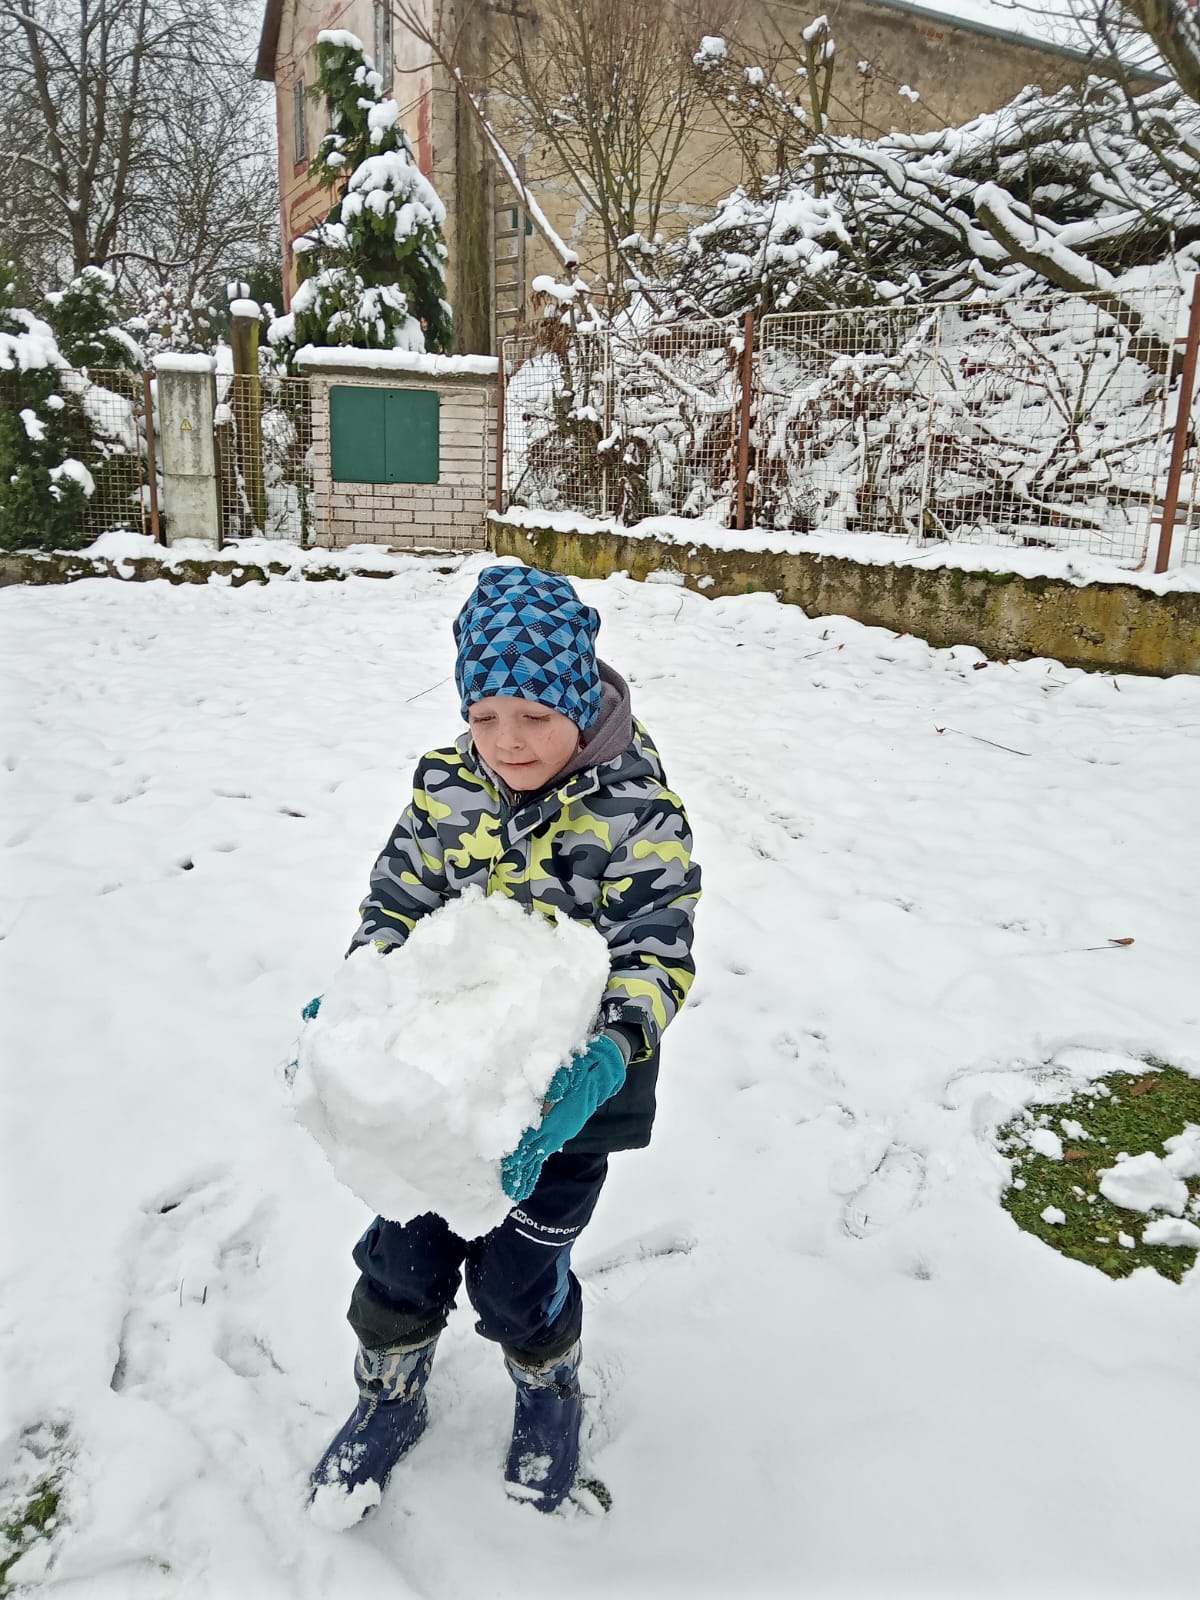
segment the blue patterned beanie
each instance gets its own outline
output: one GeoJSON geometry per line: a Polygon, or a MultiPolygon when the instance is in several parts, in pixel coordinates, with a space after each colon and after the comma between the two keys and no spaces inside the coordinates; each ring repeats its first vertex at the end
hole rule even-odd
{"type": "Polygon", "coordinates": [[[599,614],[581,601],[570,582],[561,576],[523,567],[489,567],[481,573],[476,588],[453,623],[458,652],[455,676],[465,719],[472,703],[494,696],[513,696],[535,701],[570,718],[582,731],[592,725],[599,715],[602,692],[594,645],[600,622],[599,614]]]}

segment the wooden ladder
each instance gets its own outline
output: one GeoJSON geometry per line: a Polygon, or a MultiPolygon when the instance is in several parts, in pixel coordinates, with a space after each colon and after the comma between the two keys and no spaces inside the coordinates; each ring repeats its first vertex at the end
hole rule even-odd
{"type": "MultiPolygon", "coordinates": [[[[532,232],[532,226],[516,192],[497,162],[488,162],[488,172],[492,225],[492,284],[491,345],[493,352],[498,353],[501,339],[520,330],[525,322],[527,298],[527,240],[532,232]]],[[[523,156],[517,159],[517,173],[523,185],[525,181],[525,161],[523,156]]]]}

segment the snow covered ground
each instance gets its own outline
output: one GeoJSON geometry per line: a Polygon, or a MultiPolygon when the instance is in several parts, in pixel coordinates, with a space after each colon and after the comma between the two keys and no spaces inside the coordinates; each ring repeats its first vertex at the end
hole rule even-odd
{"type": "Polygon", "coordinates": [[[694,997],[669,1034],[654,1145],[620,1157],[576,1261],[586,1285],[590,1463],[615,1496],[611,1515],[540,1518],[501,1493],[511,1385],[461,1307],[433,1370],[430,1434],[397,1472],[376,1520],[349,1535],[325,1534],[303,1515],[304,1472],[350,1404],[349,1248],[367,1218],[288,1114],[281,1077],[303,1006],[345,947],[372,859],[403,802],[416,756],[458,731],[448,627],[483,560],[440,574],[416,559],[389,581],[204,588],[100,581],[0,594],[4,1076],[0,1301],[4,1469],[37,1474],[21,1430],[60,1424],[71,1457],[51,1572],[57,1595],[102,1600],[628,1596],[1168,1596],[1195,1594],[1200,1278],[1106,1280],[1021,1233],[996,1203],[1006,1171],[990,1136],[1016,1106],[1145,1051],[1199,1073],[1200,681],[1093,677],[1043,661],[1003,665],[752,597],[717,601],[620,578],[580,587],[603,614],[602,653],[624,672],[692,816],[705,877],[694,997]]]}

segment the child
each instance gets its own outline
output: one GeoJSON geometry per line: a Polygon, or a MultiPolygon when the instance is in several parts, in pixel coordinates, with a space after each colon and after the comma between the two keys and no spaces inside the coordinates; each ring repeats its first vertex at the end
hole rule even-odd
{"type": "Polygon", "coordinates": [[[393,1467],[425,1430],[425,1380],[464,1273],[479,1333],[500,1345],[516,1389],[514,1428],[505,1474],[509,1492],[552,1512],[573,1487],[579,1452],[581,1291],[570,1265],[571,1248],[594,1212],[611,1152],[647,1145],[654,1117],[660,1038],[691,986],[693,916],[701,888],[686,814],[666,784],[655,746],[631,714],[628,685],[594,654],[599,618],[563,577],[519,567],[486,568],[455,623],[456,681],[469,730],[453,746],[426,754],[416,771],[413,798],[374,868],[352,948],[370,941],[384,951],[400,947],[419,919],[474,884],[551,918],[585,918],[606,938],[611,973],[592,1037],[552,1084],[542,1122],[502,1164],[505,1192],[519,1202],[500,1226],[482,1238],[463,1240],[433,1213],[400,1224],[377,1217],[353,1251],[361,1274],[347,1314],[360,1344],[355,1366],[360,1402],[312,1472],[313,1491],[339,1485],[370,1510],[393,1467]]]}

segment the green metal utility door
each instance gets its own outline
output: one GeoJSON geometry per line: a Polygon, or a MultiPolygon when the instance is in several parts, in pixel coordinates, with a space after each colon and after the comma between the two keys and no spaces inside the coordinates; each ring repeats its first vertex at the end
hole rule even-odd
{"type": "Polygon", "coordinates": [[[332,476],[336,482],[436,484],[439,477],[439,395],[436,391],[359,386],[335,386],[330,388],[330,417],[332,476]]]}

